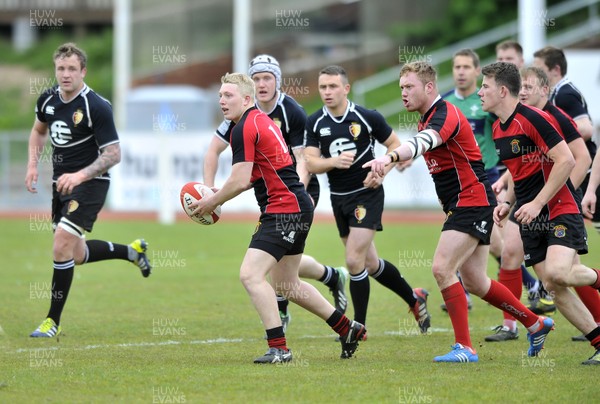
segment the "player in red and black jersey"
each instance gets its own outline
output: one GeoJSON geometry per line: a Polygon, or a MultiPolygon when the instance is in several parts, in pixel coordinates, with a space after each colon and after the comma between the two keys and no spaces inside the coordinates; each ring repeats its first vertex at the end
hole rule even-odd
{"type": "Polygon", "coordinates": [[[265,355],[256,359],[254,363],[274,363],[291,361],[292,355],[288,348],[273,289],[265,277],[270,274],[276,292],[322,318],[340,335],[342,344],[342,358],[350,358],[358,346],[358,341],[366,331],[363,325],[350,320],[341,312],[335,308],[311,285],[299,279],[298,270],[306,239],[313,220],[313,202],[300,181],[294,166],[287,146],[279,129],[273,120],[254,106],[254,83],[250,77],[237,73],[223,75],[219,102],[225,118],[235,123],[231,134],[232,162],[232,173],[223,186],[212,195],[191,205],[197,207],[193,213],[206,214],[252,186],[261,211],[259,223],[253,235],[240,269],[240,278],[250,297],[265,327],[269,349],[265,355]]]}
{"type": "MultiPolygon", "coordinates": [[[[318,204],[320,193],[319,183],[316,175],[308,173],[303,159],[304,141],[304,131],[306,120],[306,114],[303,108],[290,96],[284,93],[281,89],[282,73],[278,62],[272,55],[258,55],[250,63],[248,74],[254,80],[256,89],[255,99],[257,109],[267,114],[279,128],[288,147],[292,152],[291,157],[301,181],[305,186],[315,205],[318,204]]],[[[343,267],[334,267],[322,264],[309,255],[303,254],[300,264],[299,274],[303,278],[318,280],[327,286],[334,298],[334,304],[343,314],[347,307],[347,299],[345,293],[345,286],[348,275],[347,270],[343,267]]],[[[218,127],[204,156],[204,169],[203,180],[206,185],[213,187],[218,164],[219,155],[226,149],[230,142],[231,132],[235,124],[226,118],[218,127]]],[[[291,315],[288,310],[288,300],[278,295],[278,307],[285,331],[291,320],[291,315]]]]}
{"type": "Polygon", "coordinates": [[[30,336],[35,337],[52,337],[61,333],[60,319],[72,282],[75,265],[110,259],[121,259],[133,262],[139,267],[144,277],[150,276],[151,267],[146,255],[147,243],[141,238],[128,245],[96,240],[85,241],[85,231],[90,232],[105,201],[110,181],[108,170],[120,161],[119,139],[115,127],[110,103],[90,89],[84,82],[87,60],[85,52],[71,43],[60,45],[54,54],[55,75],[58,85],[43,92],[36,103],[36,116],[29,140],[29,160],[25,182],[28,192],[36,193],[38,177],[37,165],[49,135],[52,146],[53,177],[52,222],[54,230],[52,297],[50,309],[46,319],[30,336]]]}
{"type": "Polygon", "coordinates": [[[327,66],[319,72],[318,85],[321,98],[325,105],[307,119],[305,139],[305,155],[309,171],[315,173],[327,173],[329,181],[332,207],[341,240],[345,247],[346,264],[351,275],[350,290],[354,308],[354,320],[365,323],[370,294],[369,275],[402,298],[408,305],[418,323],[422,333],[426,333],[431,324],[426,302],[428,292],[421,288],[412,288],[392,263],[379,257],[374,242],[375,232],[383,229],[381,221],[384,203],[383,178],[377,178],[361,165],[374,157],[374,143],[379,142],[390,150],[399,144],[399,139],[380,113],[355,104],[347,98],[350,86],[346,72],[341,66],[327,66]]]}
{"type": "MultiPolygon", "coordinates": [[[[508,215],[511,204],[515,203],[515,218],[521,224],[520,231],[525,253],[526,264],[531,265],[550,292],[554,294],[556,306],[568,320],[586,335],[596,352],[585,364],[600,364],[600,328],[582,302],[569,291],[568,287],[590,285],[600,289],[600,271],[573,264],[576,254],[587,253],[587,237],[580,208],[579,198],[569,178],[575,163],[574,159],[566,143],[552,124],[546,112],[520,104],[518,97],[521,85],[519,72],[513,64],[497,62],[483,68],[483,85],[479,93],[485,110],[495,113],[499,118],[493,128],[494,139],[500,158],[511,172],[514,186],[509,187],[505,203],[499,204],[494,213],[494,220],[497,224],[508,215]]],[[[545,318],[542,330],[529,335],[530,341],[544,337],[544,330],[550,331],[553,321],[545,318]]]]}
{"type": "MultiPolygon", "coordinates": [[[[386,166],[393,162],[410,160],[423,155],[435,184],[446,218],[434,257],[432,270],[446,304],[455,334],[455,343],[448,354],[435,357],[434,362],[478,362],[478,356],[473,347],[469,333],[467,299],[456,274],[460,272],[465,288],[501,310],[512,312],[525,326],[534,331],[541,327],[540,318],[525,307],[504,285],[489,278],[486,273],[490,239],[493,222],[492,216],[496,201],[485,173],[481,155],[468,120],[457,107],[441,99],[437,89],[436,72],[433,66],[424,62],[415,62],[404,65],[400,73],[400,85],[404,105],[409,112],[418,111],[421,116],[417,135],[389,153],[364,165],[377,175],[382,175],[386,166]]],[[[542,349],[543,341],[531,345],[530,354],[536,354],[542,349]]]]}

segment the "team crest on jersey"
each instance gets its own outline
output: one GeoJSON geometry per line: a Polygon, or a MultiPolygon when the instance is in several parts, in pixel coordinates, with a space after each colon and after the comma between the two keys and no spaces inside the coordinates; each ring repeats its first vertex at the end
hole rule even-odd
{"type": "Polygon", "coordinates": [[[75,200],[71,200],[68,205],[67,213],[71,213],[78,209],[79,205],[79,203],[75,200]]]}
{"type": "Polygon", "coordinates": [[[563,225],[558,225],[554,227],[554,236],[558,238],[562,238],[566,236],[567,227],[563,225]]]}
{"type": "Polygon", "coordinates": [[[513,139],[510,143],[511,147],[511,150],[514,154],[518,154],[520,151],[520,144],[519,140],[515,139],[513,139]]]}
{"type": "Polygon", "coordinates": [[[350,133],[353,137],[355,141],[360,134],[361,132],[361,126],[360,124],[356,122],[352,122],[349,127],[349,129],[350,133]]]}
{"type": "Polygon", "coordinates": [[[76,127],[82,120],[83,118],[83,112],[80,110],[82,109],[78,109],[74,112],[73,117],[73,122],[76,127]]]}
{"type": "Polygon", "coordinates": [[[278,118],[273,118],[273,120],[276,125],[280,130],[281,128],[281,120],[278,118]]]}
{"type": "Polygon", "coordinates": [[[367,212],[366,208],[362,205],[357,205],[357,206],[354,211],[354,215],[355,217],[358,221],[358,223],[361,223],[362,221],[366,216],[367,212]]]}

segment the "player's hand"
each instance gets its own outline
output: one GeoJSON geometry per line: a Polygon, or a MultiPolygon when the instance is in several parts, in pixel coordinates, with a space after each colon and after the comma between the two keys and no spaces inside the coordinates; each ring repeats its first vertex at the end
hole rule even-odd
{"type": "Polygon", "coordinates": [[[383,177],[384,175],[384,167],[391,163],[391,158],[387,154],[376,159],[370,161],[364,164],[363,164],[362,168],[371,168],[371,171],[378,175],[378,176],[383,177]]]}
{"type": "Polygon", "coordinates": [[[196,208],[190,213],[193,215],[198,214],[202,216],[212,213],[217,207],[219,205],[213,201],[215,201],[214,193],[213,195],[205,197],[197,201],[191,203],[188,207],[191,209],[196,208]]]}
{"type": "Polygon", "coordinates": [[[28,167],[25,180],[25,184],[27,189],[30,193],[37,193],[37,189],[38,173],[37,167],[28,167]]]}
{"type": "Polygon", "coordinates": [[[515,213],[515,217],[518,222],[522,224],[529,224],[536,218],[537,218],[541,211],[542,207],[534,200],[520,207],[515,213]]]}
{"type": "Polygon", "coordinates": [[[589,219],[592,219],[595,212],[595,208],[597,200],[597,198],[595,192],[586,192],[586,193],[583,198],[581,204],[583,214],[589,219]]]}
{"type": "Polygon", "coordinates": [[[506,189],[507,185],[502,176],[498,179],[498,180],[491,185],[493,192],[497,195],[499,195],[502,191],[506,189]]]}
{"type": "Polygon", "coordinates": [[[511,206],[506,203],[499,203],[495,208],[493,214],[493,219],[495,224],[501,228],[504,227],[502,223],[509,213],[510,211],[510,207],[511,206]]]}
{"type": "Polygon", "coordinates": [[[335,168],[342,169],[348,169],[353,164],[355,155],[357,153],[353,152],[345,151],[341,153],[336,157],[334,157],[334,162],[335,168]]]}
{"type": "Polygon", "coordinates": [[[79,171],[80,172],[62,174],[57,180],[56,184],[56,188],[58,192],[64,195],[70,195],[76,186],[77,186],[84,182],[85,179],[83,174],[79,171]]]}
{"type": "Polygon", "coordinates": [[[363,182],[363,185],[368,188],[373,188],[373,189],[377,188],[382,185],[382,184],[384,177],[377,174],[372,171],[368,172],[367,176],[363,182]]]}

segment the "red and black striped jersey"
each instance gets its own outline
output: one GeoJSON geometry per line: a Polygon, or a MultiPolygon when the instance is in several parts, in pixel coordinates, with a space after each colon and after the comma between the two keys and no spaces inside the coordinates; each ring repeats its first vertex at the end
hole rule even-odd
{"type": "Polygon", "coordinates": [[[313,206],[296,172],[286,143],[279,128],[267,115],[253,106],[245,112],[240,120],[232,129],[230,143],[232,150],[232,164],[243,162],[253,162],[251,180],[257,201],[263,213],[294,213],[311,211],[313,206]]]}
{"type": "Polygon", "coordinates": [[[496,200],[490,185],[487,180],[481,153],[477,145],[470,123],[461,111],[454,105],[442,99],[438,98],[427,112],[421,117],[418,127],[419,131],[433,129],[442,137],[443,143],[434,149],[427,152],[423,155],[433,179],[438,197],[446,213],[454,207],[495,206],[496,200]]]}
{"type": "MultiPolygon", "coordinates": [[[[536,108],[519,103],[513,113],[505,123],[501,123],[498,119],[493,126],[493,136],[499,156],[510,172],[513,178],[517,203],[517,208],[533,200],[544,186],[554,164],[546,153],[564,139],[557,128],[551,123],[553,118],[547,113],[536,108]]],[[[552,219],[561,214],[579,214],[580,212],[578,200],[570,180],[568,180],[548,203],[549,218],[552,219]]]]}

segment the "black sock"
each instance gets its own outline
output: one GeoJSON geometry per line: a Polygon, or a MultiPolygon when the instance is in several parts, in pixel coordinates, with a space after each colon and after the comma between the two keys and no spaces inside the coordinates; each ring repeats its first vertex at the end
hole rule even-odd
{"type": "Polygon", "coordinates": [[[410,307],[414,307],[417,301],[411,287],[406,281],[395,266],[387,261],[380,259],[379,261],[380,265],[378,271],[372,277],[384,286],[393,291],[403,299],[410,307]]]}
{"type": "Polygon", "coordinates": [[[266,331],[268,346],[271,348],[278,348],[283,349],[287,351],[288,349],[286,344],[286,340],[285,335],[283,331],[283,327],[279,326],[271,329],[267,329],[266,331]]]}
{"type": "Polygon", "coordinates": [[[50,309],[47,316],[48,317],[54,320],[57,325],[60,323],[60,318],[72,283],[74,272],[74,259],[62,262],[54,261],[54,266],[52,282],[51,299],[50,309]]]}
{"type": "MultiPolygon", "coordinates": [[[[539,297],[542,298],[546,299],[550,296],[549,292],[545,289],[542,282],[540,280],[539,290],[538,288],[539,297]]],[[[551,300],[553,300],[552,298],[551,300]]]]}
{"type": "Polygon", "coordinates": [[[354,308],[354,320],[364,325],[366,321],[366,317],[369,300],[370,290],[370,285],[368,273],[365,268],[363,271],[356,275],[351,275],[349,288],[354,308]]]}
{"type": "Polygon", "coordinates": [[[277,302],[279,311],[283,313],[285,315],[287,315],[289,301],[285,298],[283,296],[277,295],[277,302]]]}
{"type": "Polygon", "coordinates": [[[600,349],[600,326],[598,326],[588,334],[586,335],[585,336],[591,344],[596,350],[600,349]]]}
{"type": "Polygon", "coordinates": [[[325,322],[336,332],[341,336],[346,334],[348,331],[350,323],[349,319],[345,315],[336,309],[332,314],[325,322]]]}
{"type": "Polygon", "coordinates": [[[333,267],[329,266],[323,265],[325,270],[323,276],[318,280],[330,288],[334,287],[338,283],[339,277],[339,273],[333,267]]]}
{"type": "Polygon", "coordinates": [[[87,260],[84,262],[88,263],[111,259],[121,259],[131,261],[128,245],[118,244],[107,241],[99,240],[86,240],[87,252],[87,260]]]}

